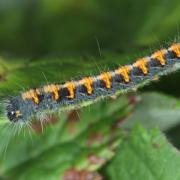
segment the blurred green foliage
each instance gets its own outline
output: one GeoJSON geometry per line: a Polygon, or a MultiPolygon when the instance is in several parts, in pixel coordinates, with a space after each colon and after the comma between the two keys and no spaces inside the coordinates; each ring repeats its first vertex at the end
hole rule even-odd
{"type": "Polygon", "coordinates": [[[0,49],[5,51],[23,54],[36,54],[58,52],[64,53],[93,52],[97,52],[96,38],[98,39],[103,49],[114,50],[118,49],[127,51],[131,48],[137,48],[138,46],[147,47],[151,44],[155,44],[166,40],[172,40],[178,32],[180,14],[179,10],[180,4],[178,0],[169,1],[167,0],[145,0],[141,0],[136,2],[131,0],[123,0],[119,1],[115,0],[110,1],[106,0],[90,1],[71,0],[67,1],[63,0],[38,0],[1,0],[0,3],[0,49]]]}

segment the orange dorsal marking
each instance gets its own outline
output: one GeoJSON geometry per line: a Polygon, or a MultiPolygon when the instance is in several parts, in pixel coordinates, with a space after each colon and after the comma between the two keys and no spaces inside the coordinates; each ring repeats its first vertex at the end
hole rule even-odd
{"type": "Polygon", "coordinates": [[[177,57],[180,57],[180,43],[174,43],[174,45],[173,43],[169,49],[170,50],[171,50],[176,53],[177,57]]]}
{"type": "Polygon", "coordinates": [[[38,96],[40,93],[38,89],[30,89],[30,90],[23,93],[22,92],[22,96],[23,100],[29,99],[33,99],[33,100],[37,105],[39,102],[39,97],[38,96]]]}
{"type": "Polygon", "coordinates": [[[84,85],[86,87],[87,91],[88,94],[92,94],[93,89],[92,86],[93,82],[93,78],[89,77],[87,77],[83,78],[81,81],[80,79],[80,83],[84,85]]]}
{"type": "Polygon", "coordinates": [[[110,72],[105,72],[101,74],[100,75],[100,79],[104,81],[105,83],[106,88],[109,88],[107,89],[111,88],[111,80],[112,76],[110,72]]]}
{"type": "Polygon", "coordinates": [[[53,93],[54,100],[58,100],[59,98],[59,91],[60,89],[58,85],[51,84],[51,85],[44,86],[43,89],[45,93],[53,93]]]}
{"type": "Polygon", "coordinates": [[[123,66],[119,68],[116,70],[115,69],[115,73],[119,74],[123,76],[125,82],[129,82],[130,80],[129,71],[130,73],[131,67],[127,65],[128,66],[123,66]]]}
{"type": "Polygon", "coordinates": [[[64,86],[64,87],[68,89],[69,93],[68,99],[69,98],[73,99],[75,96],[74,89],[75,91],[75,84],[72,82],[66,82],[64,86]]]}
{"type": "Polygon", "coordinates": [[[165,58],[164,60],[164,56],[167,51],[168,50],[163,49],[163,50],[156,51],[154,54],[152,54],[151,58],[158,59],[158,61],[159,61],[161,65],[165,65],[166,63],[165,58]]]}
{"type": "Polygon", "coordinates": [[[136,61],[133,65],[135,67],[137,67],[141,69],[144,75],[145,73],[145,76],[148,72],[147,64],[148,60],[145,56],[144,58],[142,58],[136,61]]]}

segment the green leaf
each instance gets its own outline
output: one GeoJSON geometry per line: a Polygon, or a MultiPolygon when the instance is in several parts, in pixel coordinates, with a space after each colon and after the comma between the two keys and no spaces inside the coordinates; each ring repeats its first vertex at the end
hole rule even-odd
{"type": "MultiPolygon", "coordinates": [[[[57,114],[53,115],[52,122],[46,127],[42,133],[40,124],[36,123],[32,126],[35,131],[30,133],[30,137],[27,127],[18,135],[18,128],[5,125],[0,126],[0,171],[3,176],[15,179],[32,179],[39,178],[56,179],[63,176],[67,170],[73,167],[78,169],[97,170],[109,161],[112,157],[116,158],[116,147],[120,144],[124,137],[124,129],[131,129],[132,125],[126,126],[125,128],[121,125],[131,116],[133,117],[136,112],[136,107],[141,107],[140,112],[146,114],[146,111],[143,111],[144,101],[151,103],[152,96],[159,100],[158,101],[167,104],[175,101],[177,105],[176,110],[179,111],[178,100],[159,94],[145,93],[147,94],[136,96],[123,96],[115,100],[110,99],[108,101],[102,101],[88,107],[80,109],[78,112],[63,113],[58,116],[57,114]],[[94,163],[90,162],[91,158],[97,160],[94,163]]],[[[171,121],[164,121],[164,124],[168,124],[172,128],[171,121]]],[[[161,119],[165,118],[166,114],[161,113],[161,119]]],[[[177,112],[174,116],[180,117],[177,112]]],[[[136,123],[137,122],[132,119],[132,123],[136,123]]],[[[148,109],[153,109],[150,105],[148,109]]],[[[174,113],[173,109],[170,110],[174,113]]]]}
{"type": "Polygon", "coordinates": [[[134,109],[133,112],[132,116],[130,116],[123,122],[122,123],[121,127],[125,128],[129,128],[134,126],[134,124],[138,122],[139,123],[143,124],[143,126],[147,128],[147,129],[155,127],[159,127],[162,131],[165,131],[179,124],[180,120],[180,110],[179,112],[180,107],[180,103],[179,99],[162,94],[154,92],[150,92],[152,93],[144,93],[140,95],[135,95],[134,98],[139,99],[139,103],[136,104],[134,109]]]}
{"type": "Polygon", "coordinates": [[[173,178],[173,180],[180,180],[180,173],[179,169],[180,165],[180,153],[173,147],[169,143],[166,139],[163,134],[161,134],[156,128],[148,132],[141,127],[135,127],[131,134],[127,136],[119,146],[117,153],[112,162],[105,169],[109,179],[114,180],[124,179],[122,180],[132,180],[130,179],[137,180],[156,180],[154,179],[163,180],[169,180],[173,178]]]}
{"type": "Polygon", "coordinates": [[[118,127],[113,128],[119,118],[126,116],[132,107],[130,106],[126,97],[123,97],[116,101],[111,101],[108,103],[102,102],[90,107],[85,108],[82,110],[78,111],[79,116],[75,112],[68,114],[63,114],[53,117],[56,121],[46,128],[45,127],[43,133],[37,129],[38,124],[34,124],[33,127],[36,126],[36,133],[31,133],[32,139],[28,133],[28,128],[18,134],[14,135],[15,131],[18,131],[17,126],[14,130],[8,126],[1,126],[0,133],[0,171],[2,175],[11,179],[37,179],[41,178],[46,179],[57,179],[63,176],[66,170],[71,168],[91,170],[97,170],[114,155],[113,149],[119,144],[120,139],[118,138],[121,133],[118,127]],[[93,159],[98,159],[94,163],[93,159]]]}
{"type": "Polygon", "coordinates": [[[101,58],[92,56],[84,57],[75,56],[77,57],[70,56],[62,57],[41,58],[35,59],[7,58],[5,57],[0,59],[1,67],[0,71],[2,78],[0,82],[0,87],[1,91],[0,93],[0,97],[4,97],[14,95],[12,94],[17,94],[25,89],[27,89],[44,85],[48,83],[61,83],[68,80],[74,79],[78,79],[82,76],[93,74],[98,74],[102,71],[106,69],[105,66],[108,66],[108,68],[112,68],[116,65],[120,64],[124,64],[130,61],[123,57],[126,57],[121,54],[111,53],[106,53],[106,56],[101,58]],[[117,60],[114,59],[117,58],[117,60]]]}

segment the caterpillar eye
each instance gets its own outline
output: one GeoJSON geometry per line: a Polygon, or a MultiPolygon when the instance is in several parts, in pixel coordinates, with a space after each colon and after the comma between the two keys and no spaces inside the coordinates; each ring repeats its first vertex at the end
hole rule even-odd
{"type": "Polygon", "coordinates": [[[10,112],[11,115],[15,115],[15,112],[13,111],[10,112]]]}
{"type": "Polygon", "coordinates": [[[7,118],[10,119],[8,120],[12,122],[16,122],[20,120],[21,120],[23,115],[21,114],[23,114],[19,106],[20,106],[19,103],[18,98],[11,98],[11,100],[10,98],[6,107],[6,112],[7,118]]]}
{"type": "Polygon", "coordinates": [[[15,122],[17,118],[16,117],[16,112],[15,111],[11,111],[7,113],[7,115],[10,121],[14,121],[15,122]]]}

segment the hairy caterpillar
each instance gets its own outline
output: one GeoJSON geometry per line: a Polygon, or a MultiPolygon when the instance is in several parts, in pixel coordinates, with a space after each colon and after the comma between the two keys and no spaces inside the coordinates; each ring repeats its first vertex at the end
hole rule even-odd
{"type": "Polygon", "coordinates": [[[90,76],[84,77],[79,80],[73,81],[68,81],[63,84],[51,84],[38,88],[31,89],[25,92],[22,92],[20,95],[9,98],[6,107],[6,113],[9,120],[13,122],[27,122],[35,117],[41,117],[44,112],[51,111],[64,111],[68,107],[74,108],[78,106],[84,106],[92,102],[102,98],[116,94],[120,94],[138,87],[144,83],[155,79],[156,76],[160,76],[166,74],[179,68],[177,65],[180,61],[180,43],[173,43],[170,47],[166,49],[162,49],[155,52],[149,56],[138,59],[134,63],[119,67],[115,70],[104,72],[96,76],[90,76]]]}

